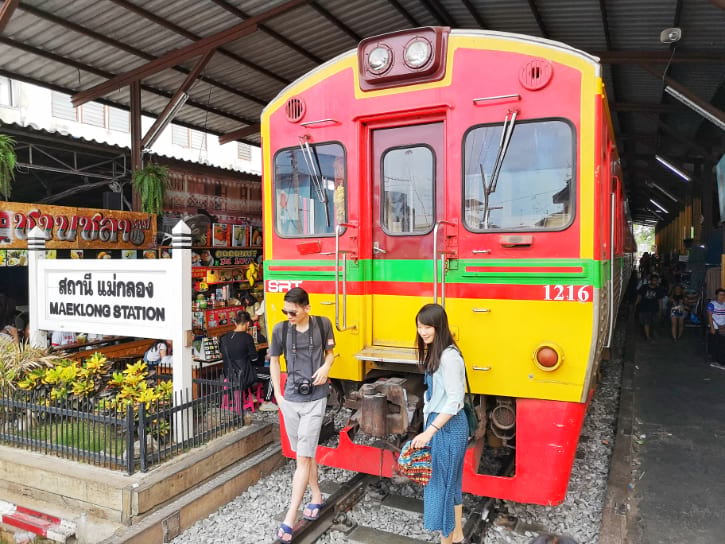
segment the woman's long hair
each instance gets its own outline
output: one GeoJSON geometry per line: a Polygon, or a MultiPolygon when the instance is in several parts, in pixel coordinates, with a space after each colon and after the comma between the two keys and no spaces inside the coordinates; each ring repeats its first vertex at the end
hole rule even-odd
{"type": "Polygon", "coordinates": [[[416,332],[418,323],[435,328],[435,336],[433,341],[430,345],[426,345],[421,336],[416,333],[418,363],[423,366],[426,372],[433,374],[438,370],[442,353],[447,347],[452,345],[457,349],[459,349],[450,331],[447,315],[444,308],[437,304],[427,304],[420,309],[416,316],[416,332]]]}

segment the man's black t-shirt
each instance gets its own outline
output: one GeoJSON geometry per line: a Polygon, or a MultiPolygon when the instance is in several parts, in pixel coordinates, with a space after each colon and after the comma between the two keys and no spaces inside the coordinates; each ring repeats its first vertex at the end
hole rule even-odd
{"type": "Polygon", "coordinates": [[[641,298],[639,305],[639,311],[646,313],[655,313],[659,311],[660,305],[659,307],[660,301],[666,294],[664,290],[658,286],[654,286],[647,284],[639,288],[638,294],[641,298]]]}

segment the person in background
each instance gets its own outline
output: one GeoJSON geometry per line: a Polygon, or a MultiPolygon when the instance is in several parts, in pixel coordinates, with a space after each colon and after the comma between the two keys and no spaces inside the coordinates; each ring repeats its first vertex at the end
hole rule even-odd
{"type": "Polygon", "coordinates": [[[685,303],[685,295],[683,287],[679,284],[672,287],[669,295],[670,307],[671,333],[674,342],[677,342],[682,336],[684,332],[684,323],[687,312],[687,309],[685,303]]]}
{"type": "Polygon", "coordinates": [[[11,342],[19,345],[19,336],[15,321],[16,305],[13,299],[4,294],[0,293],[0,341],[5,342],[11,342]]]}
{"type": "Polygon", "coordinates": [[[164,363],[169,362],[167,358],[170,354],[170,350],[166,341],[160,341],[155,343],[144,353],[143,361],[147,364],[149,371],[155,370],[159,363],[164,362],[164,363]]]}
{"type": "Polygon", "coordinates": [[[641,286],[638,290],[635,302],[635,311],[639,310],[639,322],[643,327],[646,340],[652,342],[654,341],[653,332],[653,327],[657,320],[658,316],[661,316],[663,312],[663,300],[666,293],[659,285],[659,275],[652,273],[648,283],[641,286]]]}
{"type": "Polygon", "coordinates": [[[721,288],[716,290],[716,299],[709,302],[707,306],[708,326],[708,330],[713,342],[713,347],[712,354],[716,360],[710,366],[723,370],[725,370],[725,289],[721,288]]]}
{"type": "Polygon", "coordinates": [[[220,338],[220,349],[222,356],[225,376],[231,381],[237,382],[242,390],[249,388],[258,379],[254,366],[258,356],[252,336],[247,332],[251,323],[250,314],[246,311],[237,311],[233,320],[235,324],[235,329],[220,338]]]}
{"type": "Polygon", "coordinates": [[[329,391],[328,376],[334,360],[335,339],[331,322],[327,317],[310,316],[309,294],[303,289],[295,286],[285,294],[282,312],[287,316],[287,324],[280,322],[273,328],[270,349],[270,371],[276,399],[281,412],[290,446],[297,456],[297,463],[293,479],[289,508],[275,535],[281,542],[291,542],[298,509],[302,502],[307,486],[311,491],[311,502],[305,506],[303,516],[312,522],[318,518],[324,503],[319,485],[318,466],[315,458],[329,391]],[[284,353],[288,378],[283,392],[281,386],[281,374],[280,357],[284,353]]]}
{"type": "Polygon", "coordinates": [[[51,347],[61,347],[72,344],[76,343],[76,333],[69,331],[62,331],[53,331],[51,335],[51,347]]]}
{"type": "Polygon", "coordinates": [[[451,334],[445,309],[437,304],[426,304],[416,315],[418,361],[425,371],[424,377],[427,388],[424,397],[424,431],[412,439],[411,447],[418,448],[430,445],[431,449],[432,469],[431,478],[424,490],[424,528],[441,532],[441,544],[457,544],[464,541],[462,521],[462,481],[463,463],[468,437],[468,422],[463,408],[465,389],[465,365],[462,355],[451,334]]]}

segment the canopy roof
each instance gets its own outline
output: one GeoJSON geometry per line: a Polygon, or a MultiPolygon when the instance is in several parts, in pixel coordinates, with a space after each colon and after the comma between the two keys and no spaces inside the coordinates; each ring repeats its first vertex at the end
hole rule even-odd
{"type": "Polygon", "coordinates": [[[174,122],[236,140],[259,145],[259,112],[286,85],[320,64],[356,46],[362,38],[406,28],[443,25],[458,28],[481,28],[532,35],[560,41],[598,56],[605,65],[604,73],[634,218],[650,217],[650,197],[664,198],[651,185],[652,181],[681,199],[691,188],[654,160],[657,153],[702,179],[725,150],[725,0],[397,0],[6,0],[0,10],[0,74],[71,94],[76,105],[88,99],[131,108],[130,82],[140,81],[141,112],[155,117],[164,114],[184,91],[189,98],[174,118],[174,122]],[[666,86],[713,115],[710,121],[665,91],[666,86]],[[664,29],[681,28],[681,40],[663,44],[660,37],[664,29]]]}

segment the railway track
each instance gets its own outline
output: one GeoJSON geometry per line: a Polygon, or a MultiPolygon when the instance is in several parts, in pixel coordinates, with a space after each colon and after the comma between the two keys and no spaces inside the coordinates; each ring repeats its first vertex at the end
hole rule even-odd
{"type": "MultiPolygon", "coordinates": [[[[382,542],[389,544],[422,544],[427,541],[401,536],[376,528],[359,525],[352,520],[349,514],[357,503],[365,497],[366,493],[371,494],[384,505],[393,508],[403,509],[422,514],[422,500],[390,495],[386,492],[387,484],[383,481],[380,485],[376,485],[377,477],[364,474],[358,474],[338,487],[326,500],[318,518],[315,522],[302,519],[294,526],[294,543],[299,544],[310,544],[315,542],[323,535],[332,530],[341,531],[348,535],[347,541],[359,544],[378,544],[382,542]]],[[[478,497],[473,507],[468,509],[463,533],[469,543],[483,544],[486,531],[492,518],[496,500],[488,497],[478,497]]],[[[274,544],[281,544],[285,541],[277,539],[274,544]]]]}

